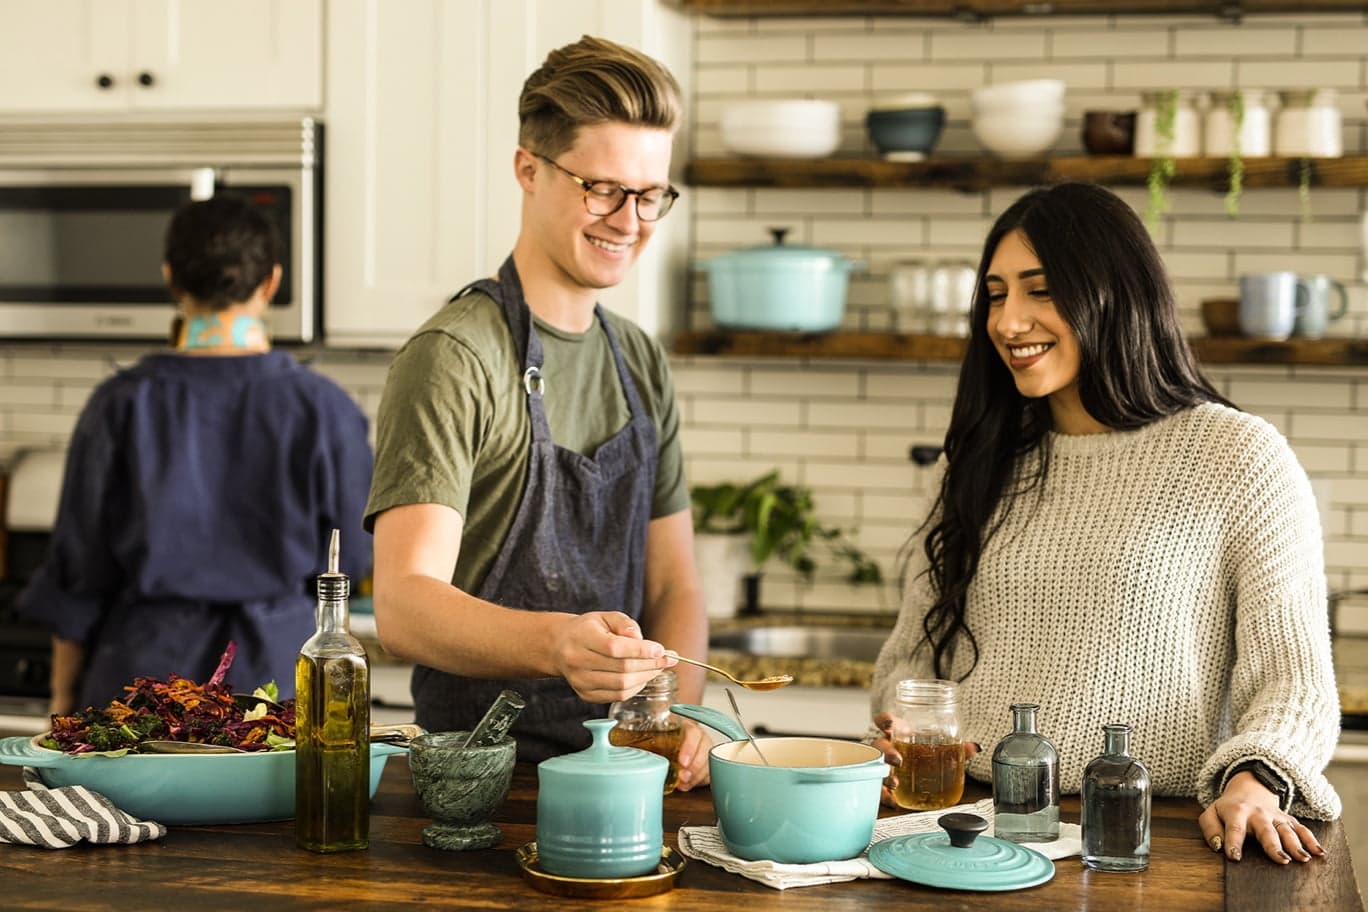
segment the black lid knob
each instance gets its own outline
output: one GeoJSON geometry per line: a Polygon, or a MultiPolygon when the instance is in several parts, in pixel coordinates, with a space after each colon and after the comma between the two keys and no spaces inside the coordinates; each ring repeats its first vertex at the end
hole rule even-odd
{"type": "Polygon", "coordinates": [[[155,77],[150,71],[144,71],[138,74],[137,80],[140,85],[144,87],[149,87],[155,84],[155,77]]]}
{"type": "Polygon", "coordinates": [[[961,848],[970,848],[978,836],[988,828],[988,822],[980,816],[975,814],[957,812],[943,815],[936,821],[947,833],[953,846],[961,848]]]}
{"type": "Polygon", "coordinates": [[[114,86],[114,80],[112,76],[106,73],[100,73],[96,80],[97,87],[101,89],[108,89],[114,86]]]}

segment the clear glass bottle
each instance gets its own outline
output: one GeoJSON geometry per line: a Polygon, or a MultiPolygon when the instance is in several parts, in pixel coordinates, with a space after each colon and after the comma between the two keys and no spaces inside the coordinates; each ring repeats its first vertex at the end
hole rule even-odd
{"type": "Polygon", "coordinates": [[[1038,704],[1012,704],[1013,731],[998,742],[992,754],[992,783],[995,836],[1015,842],[1050,842],[1059,838],[1059,756],[1055,745],[1037,732],[1036,717],[1038,704]]]}
{"type": "Polygon", "coordinates": [[[1103,726],[1105,742],[1104,751],[1087,766],[1084,772],[1081,795],[1082,817],[1082,860],[1086,868],[1107,872],[1137,872],[1148,868],[1151,836],[1151,778],[1145,765],[1129,753],[1130,725],[1111,723],[1103,726]]]}
{"type": "Polygon", "coordinates": [[[906,680],[898,682],[891,739],[902,760],[896,772],[895,802],[902,808],[921,811],[939,809],[955,805],[962,797],[965,779],[965,758],[960,726],[957,686],[953,682],[941,680],[906,680]]]}
{"type": "Polygon", "coordinates": [[[678,753],[683,741],[683,726],[679,717],[670,712],[669,706],[677,701],[677,679],[674,670],[664,670],[651,680],[635,695],[624,701],[614,702],[609,708],[609,717],[618,721],[609,732],[609,742],[614,745],[638,748],[663,756],[670,762],[664,785],[664,794],[670,794],[676,787],[679,775],[678,753]]]}
{"type": "Polygon", "coordinates": [[[296,664],[296,842],[299,847],[316,852],[336,852],[368,847],[370,760],[369,727],[369,663],[364,647],[349,631],[350,578],[338,571],[340,533],[333,529],[329,548],[328,571],[318,577],[317,631],[304,643],[296,664]]]}

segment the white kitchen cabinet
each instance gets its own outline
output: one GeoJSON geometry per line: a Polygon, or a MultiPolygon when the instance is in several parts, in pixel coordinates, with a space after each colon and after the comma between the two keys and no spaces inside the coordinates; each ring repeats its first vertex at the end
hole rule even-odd
{"type": "MultiPolygon", "coordinates": [[[[681,80],[688,74],[690,28],[686,17],[652,0],[413,0],[400,4],[369,0],[329,0],[327,8],[324,121],[328,131],[323,310],[327,345],[351,347],[392,347],[401,343],[454,292],[473,279],[494,274],[517,240],[521,198],[511,170],[518,130],[516,106],[523,82],[551,50],[590,33],[636,47],[664,61],[681,80]]],[[[655,333],[671,325],[670,315],[681,312],[686,272],[688,208],[676,205],[626,282],[605,294],[602,301],[655,333]]],[[[680,173],[688,140],[682,132],[675,151],[675,174],[680,173]]]]}
{"type": "Polygon", "coordinates": [[[0,0],[0,113],[11,114],[153,111],[316,110],[322,105],[322,0],[80,0],[0,0]]]}

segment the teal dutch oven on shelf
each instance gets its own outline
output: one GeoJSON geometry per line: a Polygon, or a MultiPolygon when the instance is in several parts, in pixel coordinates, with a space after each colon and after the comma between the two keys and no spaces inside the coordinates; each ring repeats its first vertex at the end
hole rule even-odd
{"type": "Polygon", "coordinates": [[[712,319],[719,327],[731,329],[769,330],[816,333],[832,331],[840,326],[844,315],[849,273],[864,266],[834,250],[783,243],[788,228],[770,228],[775,241],[771,244],[731,251],[704,262],[708,274],[712,319]]]}
{"type": "Polygon", "coordinates": [[[712,728],[734,740],[713,746],[709,754],[711,789],[721,837],[731,853],[745,860],[770,860],[783,863],[809,863],[850,859],[860,855],[870,843],[878,814],[881,786],[889,770],[881,751],[869,745],[840,739],[813,737],[766,737],[757,739],[768,766],[756,754],[740,725],[727,715],[710,708],[689,704],[674,704],[670,711],[712,728]]]}

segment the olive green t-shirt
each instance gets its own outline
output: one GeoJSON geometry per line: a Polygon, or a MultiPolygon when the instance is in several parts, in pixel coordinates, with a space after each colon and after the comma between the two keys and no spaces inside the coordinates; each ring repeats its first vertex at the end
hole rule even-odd
{"type": "MultiPolygon", "coordinates": [[[[475,592],[495,560],[518,509],[526,483],[531,434],[520,359],[500,306],[485,293],[473,292],[445,305],[398,351],[391,365],[377,416],[375,465],[364,525],[371,530],[376,514],[395,506],[430,502],[451,507],[464,517],[464,528],[453,583],[464,591],[475,592]]],[[[629,412],[607,338],[597,320],[585,334],[566,333],[536,320],[536,328],[544,349],[544,406],[554,442],[586,456],[628,424],[629,412]]],[[[658,431],[658,459],[651,518],[677,513],[690,505],[679,442],[679,420],[667,358],[661,346],[635,324],[605,309],[640,397],[658,431]]]]}

